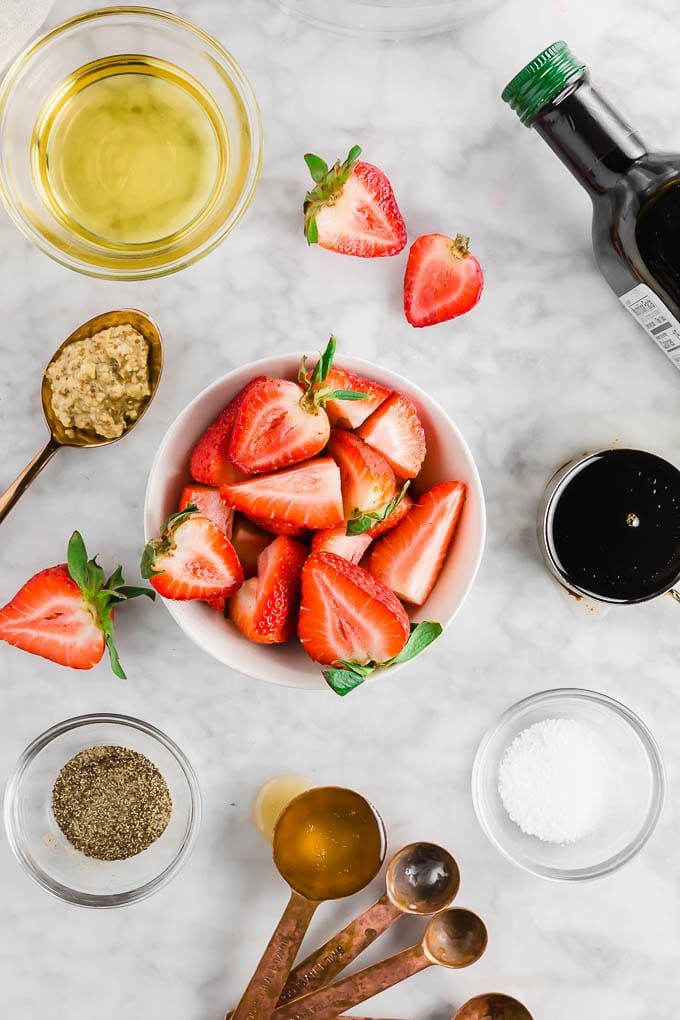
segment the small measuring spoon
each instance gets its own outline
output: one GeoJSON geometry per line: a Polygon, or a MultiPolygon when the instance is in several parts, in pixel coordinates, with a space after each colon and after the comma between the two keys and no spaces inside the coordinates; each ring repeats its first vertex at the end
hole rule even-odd
{"type": "Polygon", "coordinates": [[[279,1001],[280,1005],[321,987],[331,981],[380,935],[405,914],[430,915],[448,906],[456,896],[460,882],[459,870],[455,860],[445,849],[429,842],[418,842],[405,847],[395,854],[388,867],[386,877],[386,894],[292,970],[279,1001]]]}
{"type": "Polygon", "coordinates": [[[312,916],[321,902],[351,895],[363,889],[377,874],[384,859],[386,844],[384,824],[375,809],[359,794],[340,787],[317,787],[300,794],[286,807],[276,823],[273,842],[274,863],[291,889],[289,902],[245,992],[233,1014],[233,1020],[267,1020],[271,1016],[312,916]]]}
{"type": "Polygon", "coordinates": [[[332,1020],[350,1008],[428,967],[438,965],[459,970],[475,963],[485,951],[488,937],[485,925],[477,915],[467,910],[454,908],[441,911],[430,919],[421,942],[365,969],[277,1008],[273,1015],[275,1020],[332,1020]]]}
{"type": "MultiPolygon", "coordinates": [[[[487,993],[469,1000],[457,1011],[452,1020],[533,1020],[532,1016],[523,1004],[514,998],[501,993],[487,993]]],[[[338,1020],[374,1020],[372,1018],[344,1015],[338,1020]]]]}
{"type": "Polygon", "coordinates": [[[161,335],[157,324],[146,313],[133,309],[122,309],[101,314],[91,319],[76,329],[61,345],[53,355],[43,374],[41,392],[43,412],[50,432],[49,440],[44,447],[23,470],[0,497],[0,524],[38,474],[60,448],[65,446],[80,447],[97,447],[109,444],[125,437],[143,416],[156,391],[161,374],[163,361],[163,351],[161,335]],[[46,371],[69,344],[85,339],[105,329],[121,325],[130,325],[146,339],[149,347],[148,364],[150,394],[142,400],[137,418],[128,423],[122,435],[111,439],[100,436],[94,432],[76,428],[68,430],[74,435],[67,435],[66,429],[55,415],[52,405],[52,389],[46,371]]]}

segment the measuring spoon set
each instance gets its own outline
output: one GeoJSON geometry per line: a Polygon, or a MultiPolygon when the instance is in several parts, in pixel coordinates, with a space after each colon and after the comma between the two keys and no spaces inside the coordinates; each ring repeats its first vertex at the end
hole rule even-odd
{"type": "MultiPolygon", "coordinates": [[[[345,1011],[432,965],[461,970],[477,962],[487,947],[487,930],[482,920],[470,911],[449,906],[458,893],[460,877],[456,862],[446,850],[427,842],[413,843],[394,855],[387,868],[385,893],[353,921],[292,969],[299,948],[316,909],[322,902],[351,895],[366,887],[380,870],[386,851],[385,826],[377,810],[358,794],[340,787],[317,787],[300,794],[282,812],[273,831],[273,858],[277,869],[292,891],[288,904],[236,1009],[226,1016],[232,1020],[333,1020],[345,1011]],[[344,968],[403,915],[430,916],[421,942],[347,977],[335,980],[344,968]]],[[[469,1001],[457,1012],[453,1020],[531,1020],[530,1014],[518,1001],[495,992],[469,1001]]]]}

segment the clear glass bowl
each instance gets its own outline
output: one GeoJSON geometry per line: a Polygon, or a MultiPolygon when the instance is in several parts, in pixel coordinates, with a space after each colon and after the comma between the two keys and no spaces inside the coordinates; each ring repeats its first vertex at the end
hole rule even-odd
{"type": "Polygon", "coordinates": [[[4,822],[10,847],[28,875],[49,892],[73,904],[91,907],[116,907],[145,899],[173,879],[190,855],[200,824],[201,808],[200,792],[194,771],[179,747],[167,736],[149,724],[135,718],[111,714],[77,716],[56,725],[34,740],[20,757],[7,783],[4,802],[4,822]],[[126,860],[104,861],[89,858],[72,846],[58,827],[51,808],[52,789],[57,776],[64,764],[81,751],[97,745],[118,745],[140,752],[156,765],[168,784],[173,806],[171,818],[163,834],[146,850],[126,860]]]}
{"type": "Polygon", "coordinates": [[[216,39],[174,14],[142,7],[114,7],[88,12],[68,20],[42,36],[15,59],[0,86],[0,195],[11,218],[30,241],[61,264],[80,272],[108,279],[140,279],[170,274],[194,262],[216,247],[241,219],[251,201],[259,177],[262,152],[262,127],[254,91],[238,64],[216,39]],[[47,99],[77,69],[93,61],[119,54],[141,54],[174,64],[193,77],[210,97],[224,124],[229,143],[229,160],[209,207],[188,229],[153,243],[114,246],[76,232],[47,206],[32,170],[32,144],[34,128],[47,99]]]}
{"type": "Polygon", "coordinates": [[[616,870],[636,855],[652,834],[662,808],[665,786],[663,766],[659,750],[649,730],[631,710],[605,695],[578,689],[557,689],[533,695],[515,704],[504,713],[482,739],[473,765],[472,796],[478,819],[487,837],[506,858],[535,875],[555,880],[573,881],[594,878],[616,870]],[[548,843],[523,833],[507,814],[498,790],[498,772],[505,751],[521,731],[547,718],[574,718],[594,728],[607,745],[618,765],[607,815],[597,830],[577,842],[565,845],[548,843]]]}
{"type": "Polygon", "coordinates": [[[395,39],[409,39],[446,32],[477,15],[500,5],[505,0],[271,0],[286,13],[295,15],[318,27],[352,34],[395,39]]]}

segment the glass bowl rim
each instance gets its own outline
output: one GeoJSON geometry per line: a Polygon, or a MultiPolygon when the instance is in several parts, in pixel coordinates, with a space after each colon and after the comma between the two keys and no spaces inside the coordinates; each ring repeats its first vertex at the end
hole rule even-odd
{"type": "Polygon", "coordinates": [[[74,716],[55,724],[33,739],[20,755],[12,769],[5,785],[3,811],[4,826],[10,848],[28,876],[49,893],[75,905],[94,908],[111,908],[139,902],[168,884],[178,873],[186,862],[194,845],[200,826],[202,810],[201,794],[196,774],[187,757],[174,740],[153,725],[133,716],[115,713],[93,713],[74,716]],[[176,761],[185,779],[189,792],[190,808],[188,825],[180,847],[171,861],[158,875],[141,885],[127,891],[108,894],[80,892],[54,879],[43,869],[35,865],[28,855],[18,834],[14,817],[21,781],[27,769],[44,749],[58,737],[89,725],[116,725],[143,733],[164,747],[176,761]]]}
{"type": "Polygon", "coordinates": [[[650,838],[657,824],[664,802],[666,785],[663,761],[659,747],[649,728],[632,709],[608,695],[582,688],[554,688],[529,695],[508,707],[485,732],[476,751],[471,776],[471,789],[474,809],[479,824],[490,843],[508,860],[528,873],[551,880],[567,882],[590,880],[612,873],[636,856],[650,838]],[[520,717],[528,708],[555,703],[562,700],[594,703],[621,718],[640,740],[652,772],[650,804],[636,835],[617,853],[594,865],[569,871],[560,868],[536,864],[518,858],[497,837],[489,823],[482,788],[482,781],[488,761],[487,756],[490,745],[508,723],[520,717]]]}
{"type": "Polygon", "coordinates": [[[169,276],[195,263],[215,249],[240,222],[251,204],[261,173],[263,154],[263,129],[261,112],[252,84],[238,61],[217,38],[189,20],[163,9],[143,6],[118,5],[81,12],[55,25],[24,47],[9,65],[0,80],[0,123],[19,74],[46,45],[80,24],[123,15],[138,16],[175,26],[203,41],[227,66],[229,78],[236,85],[252,131],[250,161],[242,192],[230,215],[203,244],[168,263],[147,268],[103,267],[88,263],[53,244],[43,233],[18,215],[17,205],[0,172],[0,199],[9,217],[25,238],[39,250],[62,266],[89,277],[122,281],[131,281],[169,276]]]}

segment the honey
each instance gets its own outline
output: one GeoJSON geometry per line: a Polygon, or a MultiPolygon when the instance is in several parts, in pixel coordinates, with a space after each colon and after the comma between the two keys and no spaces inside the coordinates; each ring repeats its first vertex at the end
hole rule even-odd
{"type": "Polygon", "coordinates": [[[365,799],[353,791],[337,787],[318,787],[310,790],[293,800],[281,815],[276,826],[273,843],[275,861],[281,874],[294,890],[311,900],[334,899],[349,895],[366,886],[378,872],[384,858],[386,848],[384,828],[378,815],[365,799]]]}

